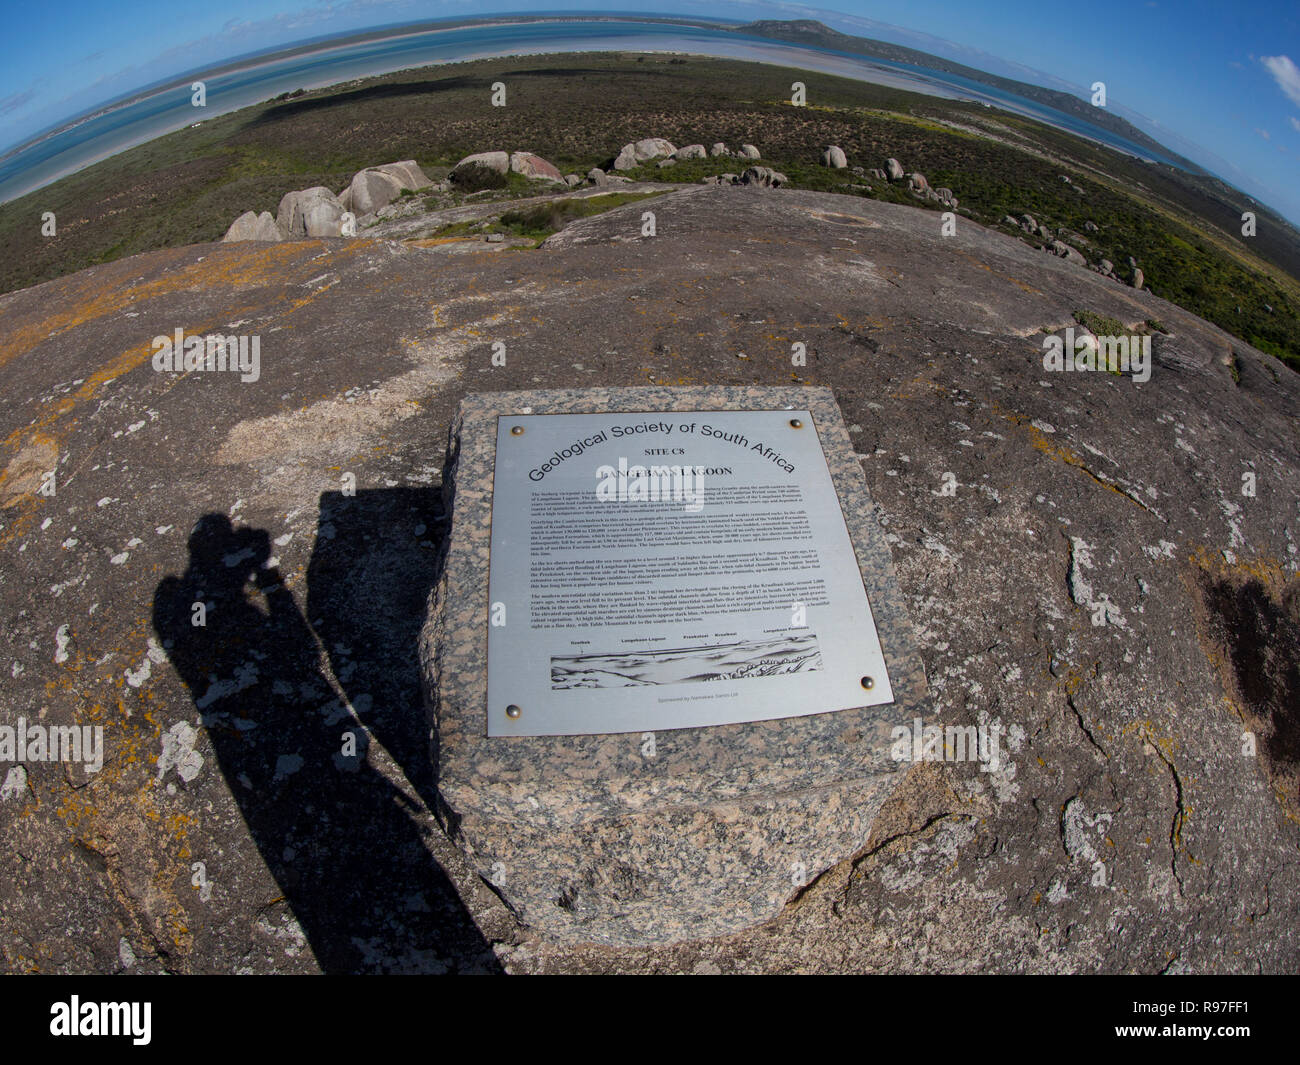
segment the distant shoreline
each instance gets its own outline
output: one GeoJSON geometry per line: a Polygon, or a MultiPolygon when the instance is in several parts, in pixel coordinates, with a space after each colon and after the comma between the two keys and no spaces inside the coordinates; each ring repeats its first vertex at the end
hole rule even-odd
{"type": "Polygon", "coordinates": [[[596,22],[654,24],[725,30],[744,25],[742,20],[712,20],[675,18],[666,16],[578,15],[521,15],[435,20],[392,26],[374,30],[313,38],[296,45],[247,53],[214,67],[194,68],[152,83],[91,110],[84,111],[54,127],[50,127],[0,152],[0,163],[41,143],[86,123],[197,80],[257,69],[270,63],[358,44],[471,28],[549,23],[587,23],[596,22]]]}

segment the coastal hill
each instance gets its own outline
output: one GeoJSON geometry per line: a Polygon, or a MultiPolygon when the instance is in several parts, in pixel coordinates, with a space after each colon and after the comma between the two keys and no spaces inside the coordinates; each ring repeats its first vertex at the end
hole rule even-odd
{"type": "Polygon", "coordinates": [[[1175,153],[1123,118],[1072,94],[993,74],[919,50],[879,40],[844,34],[816,20],[800,19],[796,20],[761,20],[736,28],[736,32],[743,32],[804,45],[912,65],[923,70],[934,70],[960,76],[1018,97],[1042,104],[1116,134],[1135,144],[1169,159],[1191,174],[1206,175],[1205,171],[1195,163],[1175,153]]]}

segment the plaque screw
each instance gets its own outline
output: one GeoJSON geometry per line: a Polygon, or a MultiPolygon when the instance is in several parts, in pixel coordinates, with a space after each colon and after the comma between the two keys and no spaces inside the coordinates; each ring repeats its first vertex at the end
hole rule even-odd
{"type": "Polygon", "coordinates": [[[874,688],[874,679],[869,676],[862,677],[860,682],[862,687],[867,690],[870,690],[874,688]]]}
{"type": "Polygon", "coordinates": [[[511,429],[511,434],[516,436],[521,435],[525,432],[524,427],[520,426],[513,426],[511,429]]]}
{"type": "Polygon", "coordinates": [[[797,429],[802,428],[803,424],[801,420],[797,419],[791,419],[789,423],[791,427],[797,429]]]}
{"type": "Polygon", "coordinates": [[[506,707],[505,713],[507,717],[513,719],[517,719],[522,715],[522,709],[517,705],[511,704],[506,707]]]}

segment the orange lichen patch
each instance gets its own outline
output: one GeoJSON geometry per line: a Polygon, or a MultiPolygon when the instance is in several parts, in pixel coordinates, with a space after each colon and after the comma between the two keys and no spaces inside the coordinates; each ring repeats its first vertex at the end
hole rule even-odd
{"type": "Polygon", "coordinates": [[[1023,415],[1017,413],[1004,411],[994,404],[994,412],[1027,434],[1033,447],[1047,457],[1079,470],[1100,486],[1120,496],[1128,502],[1145,510],[1150,509],[1116,484],[1094,472],[1080,456],[1068,448],[1052,440],[1041,430],[1035,426],[1023,415]]]}
{"type": "Polygon", "coordinates": [[[416,239],[401,242],[408,247],[425,248],[457,243],[464,243],[477,241],[478,237],[462,236],[455,236],[451,237],[416,239]]]}
{"type": "MultiPolygon", "coordinates": [[[[284,284],[287,272],[297,260],[305,265],[316,258],[325,245],[320,240],[274,244],[250,243],[220,246],[199,260],[175,269],[167,268],[188,249],[176,249],[128,259],[54,283],[63,288],[56,297],[43,301],[42,308],[58,308],[8,331],[0,358],[0,366],[69,329],[86,324],[163,295],[200,289],[209,294],[215,289],[236,290],[271,284],[284,284]],[[130,276],[143,267],[155,266],[160,276],[134,284],[130,276]]],[[[334,254],[354,254],[369,247],[373,242],[356,240],[334,254]]]]}
{"type": "MultiPolygon", "coordinates": [[[[54,811],[75,845],[97,854],[104,864],[112,898],[144,937],[171,944],[170,949],[183,955],[192,948],[185,909],[174,890],[179,872],[189,884],[188,864],[193,852],[190,833],[198,827],[197,819],[186,812],[160,808],[154,768],[162,730],[152,704],[156,699],[147,686],[133,693],[146,707],[143,713],[130,714],[119,697],[115,711],[80,694],[90,682],[77,673],[93,674],[99,667],[96,658],[74,649],[69,674],[58,673],[46,690],[77,706],[76,723],[104,725],[106,756],[103,768],[80,789],[63,780],[54,785],[54,811]]],[[[133,660],[144,657],[148,622],[133,625],[127,642],[136,646],[123,657],[133,660]]]]}
{"type": "MultiPolygon", "coordinates": [[[[213,253],[230,261],[214,269],[211,257],[136,288],[101,294],[86,304],[44,320],[45,336],[50,336],[159,294],[199,286],[247,287],[273,282],[285,285],[283,262],[320,249],[321,241],[272,246],[241,255],[213,253]]],[[[47,407],[33,424],[13,431],[2,446],[17,452],[9,467],[17,463],[10,480],[0,478],[0,498],[3,506],[30,499],[39,482],[31,483],[33,465],[53,449],[57,459],[58,440],[44,433],[78,405],[94,398],[103,386],[151,359],[155,351],[152,338],[116,356],[87,377],[76,392],[47,407]]],[[[286,319],[333,287],[325,286],[293,300],[279,314],[286,319]]],[[[185,337],[204,335],[221,324],[225,315],[182,332],[185,337]]],[[[0,365],[19,352],[20,343],[10,346],[0,365]]],[[[349,253],[368,246],[368,242],[354,242],[345,247],[349,253]]],[[[18,332],[31,331],[30,324],[18,332]]]]}
{"type": "Polygon", "coordinates": [[[954,253],[981,269],[991,273],[996,276],[1011,283],[1025,292],[1036,295],[1043,295],[1042,291],[1008,274],[995,270],[986,263],[967,252],[954,248],[954,253]]]}

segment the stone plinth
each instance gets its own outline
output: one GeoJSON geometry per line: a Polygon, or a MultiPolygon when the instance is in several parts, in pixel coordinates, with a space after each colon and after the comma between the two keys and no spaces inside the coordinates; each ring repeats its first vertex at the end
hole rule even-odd
{"type": "Polygon", "coordinates": [[[445,823],[478,871],[531,926],[558,938],[624,945],[663,943],[728,933],[772,917],[809,880],[863,848],[877,813],[906,764],[891,760],[891,728],[918,717],[926,683],[891,561],[863,475],[831,390],[822,388],[705,387],[568,390],[471,395],[464,399],[451,433],[444,485],[452,528],[420,648],[445,823]],[[806,409],[812,413],[850,534],[895,694],[894,704],[761,722],[655,732],[651,755],[642,734],[488,738],[486,731],[489,544],[497,417],[512,414],[734,410],[806,409]]]}

